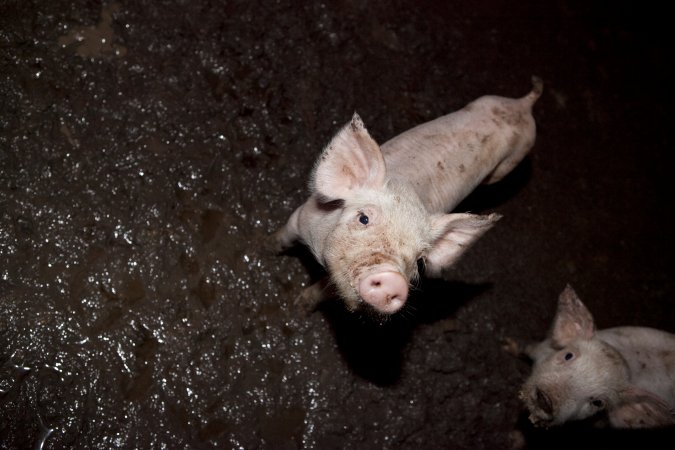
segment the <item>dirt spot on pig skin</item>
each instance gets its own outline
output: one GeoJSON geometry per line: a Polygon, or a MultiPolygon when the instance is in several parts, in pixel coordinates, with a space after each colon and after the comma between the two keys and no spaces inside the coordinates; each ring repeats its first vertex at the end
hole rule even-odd
{"type": "Polygon", "coordinates": [[[466,167],[462,164],[461,163],[458,167],[459,174],[460,173],[464,173],[466,169],[466,167]]]}
{"type": "Polygon", "coordinates": [[[441,133],[432,133],[426,134],[420,140],[426,141],[430,143],[430,145],[442,147],[448,145],[450,140],[448,136],[441,133]]]}
{"type": "Polygon", "coordinates": [[[483,135],[480,139],[480,143],[483,145],[487,145],[485,144],[491,139],[493,135],[491,134],[485,134],[487,135],[483,135]]]}
{"type": "Polygon", "coordinates": [[[438,161],[437,164],[437,168],[442,171],[446,170],[445,169],[445,168],[441,161],[438,161]]]}
{"type": "MultiPolygon", "coordinates": [[[[491,111],[500,121],[514,127],[521,127],[527,122],[522,112],[513,113],[503,109],[495,106],[491,111]]],[[[498,122],[493,120],[496,125],[498,122]]]]}
{"type": "Polygon", "coordinates": [[[326,151],[321,154],[320,157],[320,158],[322,162],[326,160],[328,156],[329,153],[333,151],[334,147],[333,145],[329,145],[326,151]]]}
{"type": "Polygon", "coordinates": [[[344,165],[341,171],[344,176],[349,178],[350,179],[355,179],[356,177],[354,173],[351,168],[347,165],[344,165]]]}
{"type": "Polygon", "coordinates": [[[505,122],[498,117],[491,117],[490,121],[491,120],[493,124],[499,128],[501,128],[505,126],[506,125],[505,122]]]}
{"type": "Polygon", "coordinates": [[[386,254],[382,253],[373,253],[366,258],[362,260],[356,268],[365,267],[363,266],[369,267],[373,267],[388,261],[389,259],[386,254]]]}
{"type": "Polygon", "coordinates": [[[373,267],[387,262],[391,260],[385,253],[378,252],[369,255],[365,258],[358,261],[349,271],[349,275],[351,280],[358,280],[359,276],[363,271],[363,269],[369,267],[373,267]]]}

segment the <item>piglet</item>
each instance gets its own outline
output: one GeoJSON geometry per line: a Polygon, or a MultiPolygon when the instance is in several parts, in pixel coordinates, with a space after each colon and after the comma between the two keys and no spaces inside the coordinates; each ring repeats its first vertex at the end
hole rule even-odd
{"type": "MultiPolygon", "coordinates": [[[[500,215],[447,214],[479,184],[496,182],[512,170],[530,150],[535,140],[535,123],[530,110],[542,92],[542,80],[533,77],[533,89],[522,98],[516,99],[485,95],[460,110],[415,127],[379,146],[371,137],[357,114],[333,137],[316,162],[310,181],[311,195],[290,217],[286,225],[274,234],[275,248],[281,252],[299,241],[309,247],[314,256],[327,270],[332,286],[351,310],[365,303],[381,314],[393,314],[405,304],[411,282],[418,278],[418,262],[423,262],[426,275],[439,275],[442,269],[451,265],[485,232],[499,219],[500,215]]],[[[320,294],[322,288],[317,284],[306,291],[320,294]]],[[[304,297],[317,297],[306,293],[304,297]]]]}
{"type": "Polygon", "coordinates": [[[606,412],[610,425],[619,428],[643,428],[675,425],[675,334],[644,327],[618,327],[596,331],[592,315],[578,297],[569,284],[559,297],[558,308],[548,339],[524,350],[534,362],[532,374],[523,385],[520,396],[529,410],[531,421],[538,426],[554,426],[572,420],[588,418],[602,411],[606,412]]]}

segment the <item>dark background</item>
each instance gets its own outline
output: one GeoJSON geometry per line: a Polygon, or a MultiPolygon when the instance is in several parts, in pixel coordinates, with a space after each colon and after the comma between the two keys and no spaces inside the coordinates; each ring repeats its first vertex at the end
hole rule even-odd
{"type": "Polygon", "coordinates": [[[671,448],[674,430],[616,431],[578,423],[549,431],[531,427],[516,395],[530,365],[501,350],[504,337],[525,341],[543,338],[553,316],[558,295],[569,282],[596,317],[597,326],[644,325],[675,332],[673,265],[672,55],[669,14],[649,2],[495,1],[186,1],[1,1],[0,13],[0,448],[95,448],[522,449],[638,447],[671,448]],[[306,255],[274,256],[262,251],[263,240],[305,199],[308,174],[319,151],[356,110],[380,143],[408,128],[454,110],[485,93],[516,97],[528,92],[533,73],[544,79],[545,92],[533,110],[539,131],[533,153],[501,184],[479,188],[459,209],[481,213],[498,212],[505,217],[441,280],[422,282],[405,311],[383,322],[330,301],[308,315],[293,302],[317,271],[306,255]]]}

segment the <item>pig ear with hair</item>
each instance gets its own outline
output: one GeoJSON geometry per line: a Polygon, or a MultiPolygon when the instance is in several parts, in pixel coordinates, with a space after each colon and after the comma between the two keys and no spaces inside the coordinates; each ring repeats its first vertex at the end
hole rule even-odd
{"type": "Polygon", "coordinates": [[[591,339],[595,333],[595,326],[593,318],[589,311],[581,301],[571,286],[567,285],[559,297],[557,311],[551,331],[551,339],[552,343],[555,348],[560,348],[564,347],[574,340],[579,339],[591,339]]]}
{"type": "Polygon", "coordinates": [[[432,217],[432,233],[438,237],[424,256],[426,274],[430,276],[439,276],[443,268],[450,266],[456,262],[471,245],[500,219],[501,215],[495,213],[486,216],[463,213],[454,213],[432,217]]]}
{"type": "Polygon", "coordinates": [[[322,197],[322,201],[330,201],[344,199],[350,196],[353,191],[362,188],[379,188],[384,184],[386,173],[384,158],[378,144],[371,138],[360,117],[355,113],[350,122],[343,127],[333,138],[327,146],[316,163],[311,181],[311,189],[322,197]]]}
{"type": "Polygon", "coordinates": [[[611,409],[608,413],[611,425],[618,428],[645,428],[662,427],[675,425],[675,412],[663,401],[652,393],[634,386],[620,392],[619,397],[619,403],[616,407],[611,409]]]}

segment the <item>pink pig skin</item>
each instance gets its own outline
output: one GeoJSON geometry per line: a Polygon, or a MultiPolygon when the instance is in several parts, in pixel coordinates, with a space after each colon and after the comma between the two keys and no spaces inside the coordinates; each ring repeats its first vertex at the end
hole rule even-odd
{"type": "MultiPolygon", "coordinates": [[[[311,178],[311,196],[291,216],[286,225],[273,235],[278,250],[286,249],[298,241],[306,245],[328,272],[331,286],[351,310],[365,303],[381,314],[392,314],[406,303],[410,283],[418,277],[417,262],[422,260],[427,275],[436,276],[453,263],[486,231],[499,219],[500,215],[446,214],[480,184],[496,182],[513,169],[534,145],[536,129],[531,110],[542,91],[542,81],[533,77],[533,90],[520,99],[491,96],[481,97],[460,110],[413,128],[390,140],[381,147],[371,138],[357,113],[334,137],[317,160],[311,178]]],[[[316,301],[323,293],[321,284],[310,287],[303,295],[303,301],[316,301]]]]}
{"type": "Polygon", "coordinates": [[[606,412],[611,426],[619,428],[649,428],[675,425],[675,334],[650,328],[629,326],[612,328],[596,331],[592,316],[571,287],[567,286],[559,298],[558,307],[549,338],[536,345],[527,348],[526,353],[534,362],[533,372],[524,384],[520,395],[530,412],[530,421],[539,426],[560,425],[568,421],[588,418],[602,411],[606,412]]]}

